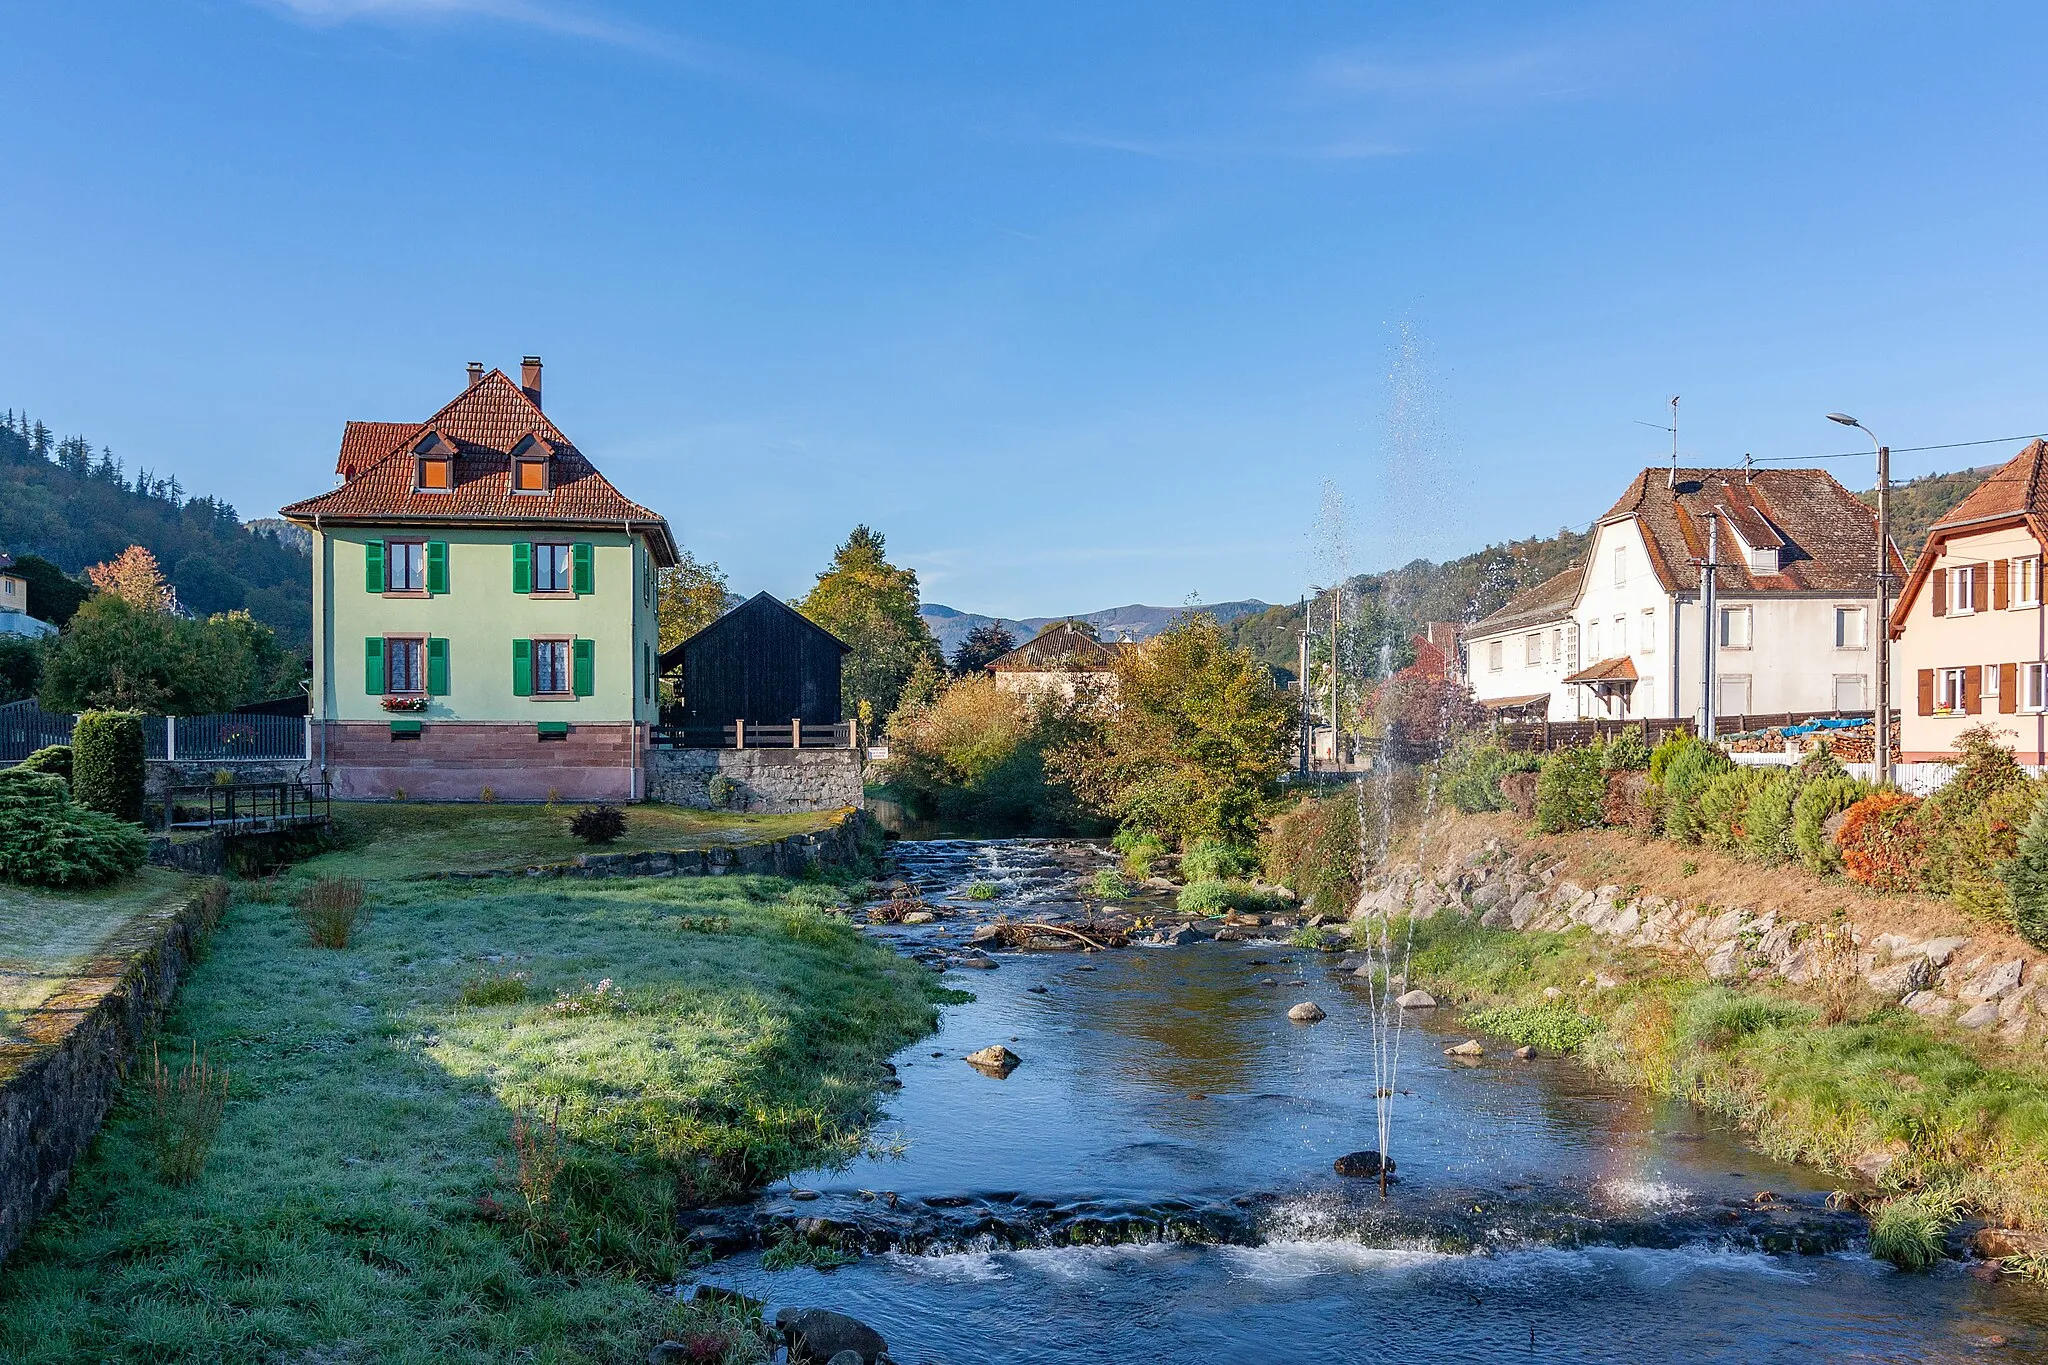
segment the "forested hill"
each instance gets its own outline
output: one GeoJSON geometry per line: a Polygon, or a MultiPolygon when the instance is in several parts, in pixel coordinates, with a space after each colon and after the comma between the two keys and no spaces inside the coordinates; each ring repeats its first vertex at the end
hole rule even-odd
{"type": "Polygon", "coordinates": [[[302,650],[310,639],[310,559],[272,533],[244,528],[234,507],[219,498],[189,495],[176,480],[140,468],[131,476],[105,446],[96,453],[83,437],[56,438],[44,424],[10,412],[0,416],[0,550],[46,558],[75,576],[89,565],[111,559],[133,543],[154,553],[184,607],[199,616],[241,608],[273,628],[288,648],[302,650]]]}
{"type": "MultiPolygon", "coordinates": [[[[1412,661],[1411,639],[1428,621],[1467,623],[1492,613],[1523,588],[1531,587],[1570,566],[1584,551],[1589,535],[1564,528],[1553,536],[1510,542],[1440,564],[1421,559],[1394,570],[1357,576],[1349,581],[1345,610],[1357,603],[1367,657],[1377,655],[1381,641],[1390,638],[1397,667],[1412,661]]],[[[1893,537],[1910,567],[1933,523],[1954,508],[1999,465],[1925,476],[1892,488],[1893,537]]],[[[1266,662],[1292,676],[1296,668],[1302,608],[1293,603],[1225,622],[1225,630],[1266,662]]],[[[1328,594],[1317,605],[1317,631],[1327,631],[1328,594]]],[[[1875,490],[1858,495],[1875,505],[1875,490]]]]}

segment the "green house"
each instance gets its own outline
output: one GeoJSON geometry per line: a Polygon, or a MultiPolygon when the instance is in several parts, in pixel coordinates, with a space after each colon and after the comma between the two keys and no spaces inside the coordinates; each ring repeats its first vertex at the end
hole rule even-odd
{"type": "Polygon", "coordinates": [[[633,800],[645,795],[646,730],[658,718],[656,571],[676,563],[676,547],[665,519],[622,495],[542,412],[540,359],[527,357],[520,380],[472,364],[464,391],[424,423],[348,422],[336,466],[340,487],[281,509],[284,517],[313,533],[314,613],[313,706],[317,751],[337,795],[355,798],[633,800]]]}

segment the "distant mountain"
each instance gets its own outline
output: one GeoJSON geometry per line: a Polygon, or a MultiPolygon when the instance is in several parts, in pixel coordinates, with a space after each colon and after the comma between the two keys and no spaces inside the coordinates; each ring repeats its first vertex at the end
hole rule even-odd
{"type": "Polygon", "coordinates": [[[1159,633],[1176,618],[1192,610],[1212,615],[1221,623],[1265,611],[1269,605],[1255,599],[1216,604],[1202,604],[1192,607],[1157,607],[1136,604],[1078,614],[1015,619],[964,612],[942,604],[925,603],[920,613],[949,659],[972,629],[998,621],[1022,642],[1051,622],[1073,619],[1094,625],[1103,639],[1143,640],[1159,633]]]}

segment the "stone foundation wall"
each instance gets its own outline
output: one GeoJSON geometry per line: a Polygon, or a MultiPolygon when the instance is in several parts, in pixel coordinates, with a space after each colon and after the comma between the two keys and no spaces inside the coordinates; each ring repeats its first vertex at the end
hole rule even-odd
{"type": "Polygon", "coordinates": [[[694,849],[584,854],[566,862],[481,872],[444,874],[450,880],[481,880],[510,877],[569,877],[574,878],[708,876],[746,874],[797,877],[813,866],[854,867],[861,858],[863,836],[871,825],[863,811],[850,809],[821,830],[761,842],[694,849]]]}
{"type": "Polygon", "coordinates": [[[709,792],[710,779],[723,775],[739,785],[729,808],[754,813],[787,813],[829,810],[863,806],[862,755],[859,749],[655,749],[645,754],[648,800],[706,810],[714,805],[709,792]]]}
{"type": "Polygon", "coordinates": [[[23,1030],[29,1041],[0,1046],[0,1198],[0,1261],[19,1245],[28,1228],[65,1190],[73,1165],[92,1141],[142,1040],[160,1021],[204,931],[204,913],[196,899],[174,914],[143,919],[106,947],[80,976],[31,1015],[23,1030]]]}
{"type": "MultiPolygon", "coordinates": [[[[1584,887],[1562,875],[1562,859],[1495,838],[1479,850],[1430,869],[1411,863],[1391,866],[1370,878],[1353,917],[1376,913],[1455,914],[1477,917],[1484,927],[1559,932],[1582,926],[1618,945],[1698,959],[1711,979],[1733,982],[1779,978],[1797,986],[1813,979],[1816,928],[1769,907],[1688,905],[1677,899],[1647,893],[1630,896],[1618,885],[1584,887]]],[[[1866,931],[1849,921],[1846,926],[1858,948],[1856,968],[1870,990],[1925,1017],[1950,1019],[1965,1029],[1989,1032],[2007,1046],[2039,1047],[2048,1036],[2048,993],[2039,989],[2048,975],[2048,960],[1985,950],[1967,935],[1920,937],[1866,931]]]]}
{"type": "MultiPolygon", "coordinates": [[[[393,739],[386,722],[326,722],[326,767],[337,799],[390,799],[402,791],[407,800],[480,801],[484,787],[491,788],[495,800],[630,801],[643,797],[639,760],[642,746],[641,727],[629,723],[601,724],[572,723],[564,740],[541,740],[532,724],[470,724],[427,721],[417,739],[393,739]]],[[[320,762],[319,732],[315,732],[315,763],[320,762]]]]}

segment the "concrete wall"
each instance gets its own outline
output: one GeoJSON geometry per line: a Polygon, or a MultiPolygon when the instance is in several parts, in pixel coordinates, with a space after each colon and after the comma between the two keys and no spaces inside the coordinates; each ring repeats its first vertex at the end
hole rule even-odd
{"type": "Polygon", "coordinates": [[[740,785],[730,808],[756,813],[780,813],[828,810],[863,806],[862,755],[858,749],[654,749],[645,755],[648,800],[694,808],[711,808],[710,779],[722,774],[740,785]]]}

